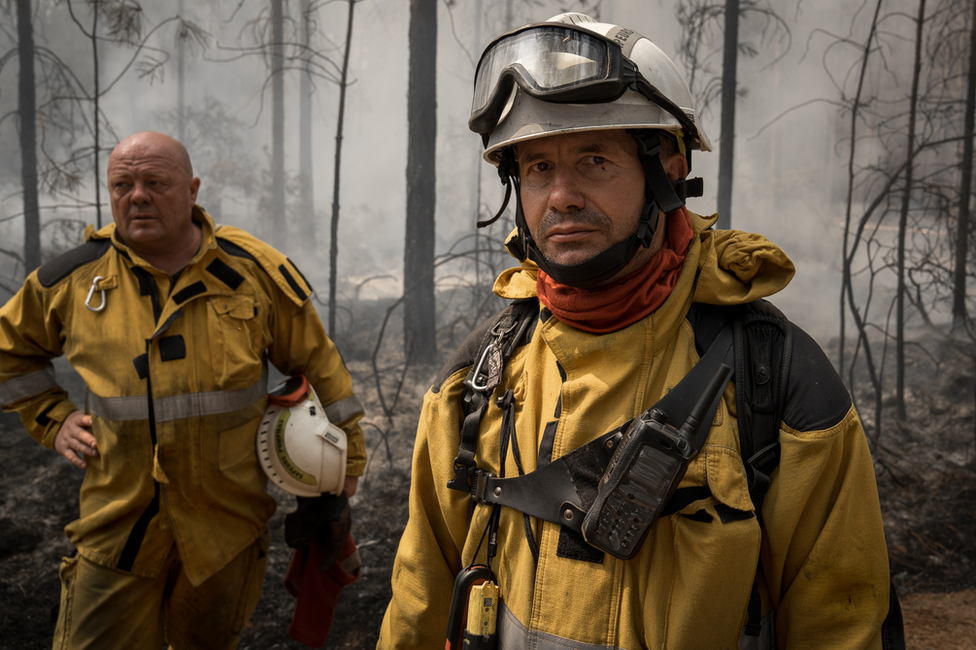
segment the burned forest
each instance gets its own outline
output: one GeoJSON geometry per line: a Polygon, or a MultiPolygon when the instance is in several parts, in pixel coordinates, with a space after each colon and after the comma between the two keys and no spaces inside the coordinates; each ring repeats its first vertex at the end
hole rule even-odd
{"type": "MultiPolygon", "coordinates": [[[[158,130],[185,144],[201,182],[197,202],[220,224],[241,228],[284,252],[315,291],[310,299],[340,351],[365,411],[366,470],[351,501],[353,535],[364,565],[357,580],[342,590],[326,647],[373,649],[391,593],[393,562],[407,518],[414,441],[423,398],[458,344],[506,304],[491,292],[496,276],[517,263],[504,244],[515,226],[515,204],[468,122],[478,56],[497,34],[571,10],[644,32],[682,69],[713,151],[694,151],[690,176],[704,179],[704,196],[687,199],[697,214],[720,213],[720,227],[762,234],[783,249],[796,265],[796,276],[772,302],[819,343],[853,397],[865,430],[879,489],[891,574],[901,600],[910,650],[972,648],[976,637],[976,222],[973,193],[976,128],[976,3],[963,0],[735,1],[557,0],[220,0],[200,4],[181,0],[16,0],[0,4],[0,305],[12,299],[33,270],[82,244],[87,228],[112,223],[105,164],[115,145],[133,133],[158,130]]],[[[59,605],[59,562],[74,551],[63,530],[77,516],[83,471],[30,438],[16,414],[4,412],[0,425],[0,650],[49,648],[59,605]]],[[[283,583],[293,552],[285,542],[284,519],[296,506],[296,497],[270,486],[277,503],[262,597],[239,645],[248,650],[304,648],[287,635],[296,602],[283,583]]],[[[56,359],[55,372],[76,405],[85,404],[85,385],[64,359],[56,359]]]]}

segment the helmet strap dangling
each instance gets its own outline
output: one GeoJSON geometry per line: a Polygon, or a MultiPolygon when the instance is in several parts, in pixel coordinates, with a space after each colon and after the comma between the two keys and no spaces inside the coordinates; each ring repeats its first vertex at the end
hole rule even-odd
{"type": "Polygon", "coordinates": [[[494,224],[501,216],[505,212],[510,200],[513,188],[513,184],[517,182],[517,174],[512,172],[515,167],[514,155],[511,147],[504,152],[500,161],[497,167],[497,173],[506,189],[502,205],[490,219],[486,220],[481,220],[476,223],[477,228],[483,228],[494,224]]]}

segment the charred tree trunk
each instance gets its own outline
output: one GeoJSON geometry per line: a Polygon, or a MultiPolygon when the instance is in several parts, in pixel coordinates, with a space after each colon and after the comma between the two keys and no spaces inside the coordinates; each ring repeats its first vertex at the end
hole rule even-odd
{"type": "Polygon", "coordinates": [[[336,143],[334,167],[334,183],[330,235],[330,277],[328,311],[328,330],[330,335],[334,336],[336,325],[337,265],[338,249],[338,229],[340,205],[340,184],[341,156],[344,120],[344,109],[347,86],[347,74],[353,29],[353,21],[355,4],[356,0],[348,0],[347,31],[340,82],[340,91],[336,135],[336,143]]]}
{"type": "Polygon", "coordinates": [[[845,369],[846,322],[847,302],[850,303],[853,318],[860,331],[860,322],[854,306],[852,279],[852,249],[856,247],[856,241],[851,241],[851,222],[854,199],[855,177],[855,155],[857,139],[856,135],[862,96],[872,44],[876,36],[880,12],[884,0],[877,0],[876,6],[868,36],[865,42],[860,68],[857,88],[851,108],[850,150],[847,167],[848,183],[842,246],[842,284],[840,296],[839,322],[838,371],[842,377],[845,369]]]}
{"type": "Polygon", "coordinates": [[[94,0],[92,4],[92,23],[91,38],[93,54],[93,63],[94,85],[92,96],[93,100],[93,123],[94,133],[93,156],[95,200],[96,214],[96,228],[100,229],[102,225],[102,216],[100,196],[101,191],[100,172],[100,92],[99,65],[99,57],[97,31],[99,8],[99,0],[94,0]]]}
{"type": "Polygon", "coordinates": [[[277,248],[282,249],[287,239],[285,231],[287,221],[285,211],[284,136],[284,94],[283,79],[284,75],[283,38],[283,0],[271,0],[272,36],[272,126],[272,213],[270,221],[272,228],[270,240],[277,248]]]}
{"type": "Polygon", "coordinates": [[[407,358],[433,364],[436,355],[434,277],[435,196],[436,76],[437,0],[411,0],[409,38],[407,201],[404,265],[404,335],[407,358]]]}
{"type": "MultiPolygon", "coordinates": [[[[178,107],[177,112],[177,126],[178,138],[180,142],[187,146],[186,140],[185,121],[185,54],[186,46],[185,39],[181,37],[177,41],[177,103],[178,107]]],[[[179,0],[178,7],[179,16],[182,18],[184,14],[184,0],[179,0]]]]}
{"type": "Polygon", "coordinates": [[[21,169],[23,192],[25,276],[40,265],[41,259],[36,137],[36,108],[34,54],[31,5],[30,0],[17,0],[19,72],[19,86],[18,107],[20,131],[21,169]]]}
{"type": "Polygon", "coordinates": [[[727,0],[725,8],[723,71],[721,111],[721,130],[719,152],[718,206],[719,217],[715,227],[726,230],[731,227],[732,186],[734,151],[737,68],[739,8],[739,0],[727,0]]]}
{"type": "Polygon", "coordinates": [[[970,217],[971,186],[973,171],[973,155],[974,151],[973,134],[976,127],[976,0],[974,0],[971,19],[970,34],[970,44],[967,95],[965,109],[963,154],[960,166],[961,176],[959,213],[956,240],[953,291],[953,330],[961,329],[964,325],[966,317],[966,269],[968,258],[970,231],[970,217]]]}
{"type": "Polygon", "coordinates": [[[305,224],[302,230],[310,235],[299,239],[300,245],[305,254],[313,254],[315,250],[315,231],[312,138],[312,89],[310,64],[307,55],[309,51],[312,32],[311,11],[311,0],[301,0],[301,17],[303,28],[303,37],[306,50],[305,61],[300,74],[299,95],[299,217],[305,224]]]}
{"type": "Polygon", "coordinates": [[[905,339],[905,255],[908,215],[912,190],[914,165],[912,161],[915,150],[915,135],[919,82],[922,63],[921,59],[925,6],[925,0],[920,0],[917,21],[915,54],[912,86],[910,98],[909,117],[906,150],[905,188],[902,199],[898,233],[897,266],[896,329],[896,406],[898,419],[904,421],[907,416],[905,404],[905,339]]]}

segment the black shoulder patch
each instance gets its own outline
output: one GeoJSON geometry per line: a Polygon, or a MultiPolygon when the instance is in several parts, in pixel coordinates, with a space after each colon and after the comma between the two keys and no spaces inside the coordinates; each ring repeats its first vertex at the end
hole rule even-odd
{"type": "Polygon", "coordinates": [[[207,266],[206,270],[217,278],[231,289],[236,290],[244,280],[244,277],[220,259],[216,258],[207,266]]]}
{"type": "Polygon", "coordinates": [[[793,332],[793,351],[787,402],[783,417],[785,424],[798,431],[817,431],[833,427],[846,416],[852,405],[850,394],[821,348],[806,332],[794,325],[793,332]]]}
{"type": "Polygon", "coordinates": [[[279,270],[282,274],[288,284],[300,300],[304,301],[308,296],[303,290],[288,270],[286,266],[283,264],[279,266],[279,270]]]}
{"type": "Polygon", "coordinates": [[[207,291],[207,287],[201,280],[182,289],[173,296],[173,300],[178,304],[181,305],[188,300],[207,291]]]}
{"type": "Polygon", "coordinates": [[[306,277],[299,268],[290,258],[286,258],[287,260],[292,266],[301,278],[307,287],[314,293],[314,289],[306,277]]]}
{"type": "Polygon", "coordinates": [[[38,279],[43,287],[49,288],[69,275],[78,268],[103,256],[112,247],[111,240],[105,239],[98,239],[89,241],[64,253],[42,265],[37,272],[38,279]]]}
{"type": "Polygon", "coordinates": [[[217,244],[223,251],[230,255],[247,259],[257,264],[258,263],[255,257],[250,253],[236,244],[217,236],[217,244]]]}

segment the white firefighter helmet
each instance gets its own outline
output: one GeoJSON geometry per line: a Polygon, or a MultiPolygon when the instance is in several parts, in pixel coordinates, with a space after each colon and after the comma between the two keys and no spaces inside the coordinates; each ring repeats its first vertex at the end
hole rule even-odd
{"type": "Polygon", "coordinates": [[[271,391],[267,409],[256,436],[258,458],[265,473],[272,482],[291,494],[306,497],[317,497],[323,494],[339,495],[344,487],[347,453],[347,438],[344,431],[330,422],[320,401],[306,378],[301,374],[289,379],[271,391]]]}
{"type": "Polygon", "coordinates": [[[486,48],[477,68],[469,128],[483,136],[486,160],[498,166],[504,149],[519,142],[570,132],[613,129],[658,129],[682,134],[681,143],[691,149],[712,150],[702,126],[689,88],[674,62],[650,40],[628,28],[601,22],[581,13],[563,13],[544,22],[527,25],[499,37],[486,48]]]}

